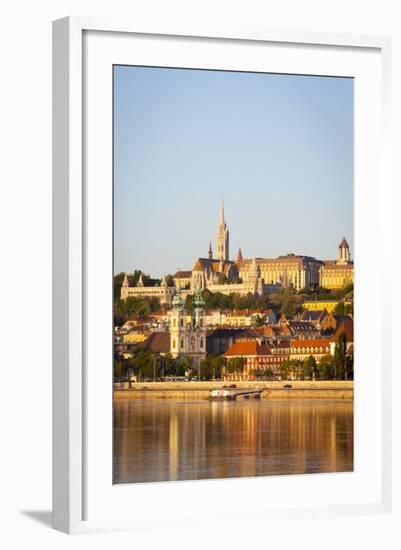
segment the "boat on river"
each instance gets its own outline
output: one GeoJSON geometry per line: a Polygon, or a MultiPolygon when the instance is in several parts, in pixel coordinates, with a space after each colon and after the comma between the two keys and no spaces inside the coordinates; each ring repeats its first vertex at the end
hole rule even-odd
{"type": "Polygon", "coordinates": [[[226,388],[216,389],[210,390],[209,396],[209,400],[235,400],[239,397],[243,397],[244,399],[248,399],[252,397],[255,399],[260,399],[261,395],[265,388],[260,389],[256,389],[236,388],[224,387],[226,388]]]}

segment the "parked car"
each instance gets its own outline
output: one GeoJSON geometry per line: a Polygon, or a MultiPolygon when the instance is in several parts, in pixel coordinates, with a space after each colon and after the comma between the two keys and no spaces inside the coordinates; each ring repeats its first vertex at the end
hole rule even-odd
{"type": "Polygon", "coordinates": [[[290,384],[286,384],[282,387],[286,389],[292,388],[292,385],[290,384]]]}

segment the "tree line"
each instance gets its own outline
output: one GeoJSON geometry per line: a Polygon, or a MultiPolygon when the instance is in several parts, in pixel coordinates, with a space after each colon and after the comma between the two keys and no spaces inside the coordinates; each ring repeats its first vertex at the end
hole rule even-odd
{"type": "MultiPolygon", "coordinates": [[[[283,314],[290,318],[303,311],[302,304],[304,300],[353,299],[353,284],[351,283],[340,289],[327,289],[320,287],[313,289],[304,288],[298,291],[291,288],[285,288],[278,292],[263,296],[254,295],[250,293],[245,296],[234,293],[227,294],[217,293],[211,293],[207,288],[201,292],[207,309],[225,309],[229,310],[260,309],[271,309],[278,317],[283,314]]],[[[114,316],[116,325],[121,325],[132,315],[147,315],[161,308],[159,302],[156,298],[147,298],[129,297],[124,301],[120,299],[121,286],[124,279],[125,272],[114,276],[113,286],[114,294],[114,316]]],[[[160,283],[160,279],[152,279],[140,270],[136,270],[133,274],[128,276],[131,285],[135,287],[141,274],[145,286],[154,286],[160,283]]],[[[333,312],[336,316],[353,315],[353,305],[339,303],[333,312]]],[[[193,296],[186,296],[185,308],[190,311],[193,309],[193,296]]],[[[167,275],[168,286],[174,286],[173,275],[167,275]]]]}
{"type": "Polygon", "coordinates": [[[114,380],[126,379],[129,376],[133,376],[136,381],[158,381],[172,379],[172,380],[183,377],[204,380],[221,379],[224,362],[224,357],[214,354],[209,354],[202,360],[199,368],[196,368],[191,358],[184,356],[173,358],[171,354],[167,354],[163,356],[148,349],[141,348],[133,351],[133,357],[125,359],[116,353],[114,357],[114,380]]]}

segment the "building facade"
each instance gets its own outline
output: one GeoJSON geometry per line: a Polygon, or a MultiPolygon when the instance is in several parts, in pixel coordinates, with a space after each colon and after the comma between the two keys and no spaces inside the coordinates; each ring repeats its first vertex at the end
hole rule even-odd
{"type": "MultiPolygon", "coordinates": [[[[293,254],[290,254],[271,259],[265,258],[257,258],[256,261],[260,274],[261,279],[265,285],[278,285],[284,288],[293,288],[297,290],[307,287],[316,287],[319,283],[319,273],[322,263],[314,258],[307,256],[301,256],[293,254]]],[[[248,281],[252,270],[252,260],[241,259],[242,253],[240,250],[237,259],[240,278],[244,281],[244,283],[248,281]]]]}
{"type": "Polygon", "coordinates": [[[228,380],[254,380],[266,377],[273,379],[281,379],[280,371],[282,362],[288,360],[289,356],[287,353],[279,353],[277,349],[273,349],[265,343],[255,340],[253,341],[239,341],[232,345],[224,354],[226,361],[225,373],[224,377],[228,380]],[[241,372],[230,372],[230,361],[236,358],[242,358],[243,364],[241,372]]]}
{"type": "Polygon", "coordinates": [[[329,289],[341,288],[354,282],[354,264],[351,258],[349,246],[345,238],[343,238],[338,248],[338,260],[327,260],[322,263],[319,276],[320,278],[320,286],[329,289]]]}

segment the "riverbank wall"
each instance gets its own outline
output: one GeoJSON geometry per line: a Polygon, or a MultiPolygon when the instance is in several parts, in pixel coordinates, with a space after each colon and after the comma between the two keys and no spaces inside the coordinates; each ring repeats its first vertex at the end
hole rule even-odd
{"type": "MultiPolygon", "coordinates": [[[[354,393],[353,381],[309,381],[279,382],[245,381],[236,383],[237,388],[250,389],[264,389],[261,398],[263,399],[353,399],[354,393]],[[292,388],[284,388],[288,383],[292,388]]],[[[212,389],[221,389],[228,382],[152,382],[148,383],[132,383],[130,388],[128,383],[114,383],[114,397],[118,399],[122,398],[145,399],[167,399],[190,400],[196,399],[207,400],[212,389]]]]}

